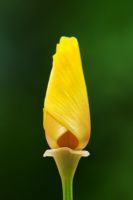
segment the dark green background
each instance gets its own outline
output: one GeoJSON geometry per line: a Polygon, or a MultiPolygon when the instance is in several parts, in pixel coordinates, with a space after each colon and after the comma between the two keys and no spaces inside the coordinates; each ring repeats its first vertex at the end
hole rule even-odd
{"type": "Polygon", "coordinates": [[[51,199],[58,200],[62,199],[61,186],[60,179],[53,159],[43,159],[42,154],[48,147],[44,135],[42,123],[42,111],[44,98],[47,84],[52,62],[52,56],[55,51],[55,46],[59,39],[62,35],[71,36],[76,36],[79,40],[85,75],[89,93],[92,124],[92,136],[89,144],[86,148],[92,153],[89,158],[81,160],[74,180],[74,200],[133,200],[133,1],[125,0],[118,1],[114,0],[107,1],[105,0],[81,0],[66,1],[60,0],[53,1],[27,0],[1,0],[0,5],[0,200],[7,200],[11,199],[18,200],[32,200],[51,199]]]}

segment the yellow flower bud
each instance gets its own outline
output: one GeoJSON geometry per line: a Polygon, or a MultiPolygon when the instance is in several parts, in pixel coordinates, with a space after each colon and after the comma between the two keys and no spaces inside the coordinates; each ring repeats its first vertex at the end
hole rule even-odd
{"type": "Polygon", "coordinates": [[[57,44],[56,52],[53,58],[53,64],[45,99],[43,112],[44,114],[43,125],[45,130],[46,138],[48,143],[51,148],[68,147],[72,149],[83,149],[87,144],[89,140],[90,136],[90,114],[86,86],[83,73],[79,47],[77,39],[74,37],[61,37],[59,44],[57,44]]]}

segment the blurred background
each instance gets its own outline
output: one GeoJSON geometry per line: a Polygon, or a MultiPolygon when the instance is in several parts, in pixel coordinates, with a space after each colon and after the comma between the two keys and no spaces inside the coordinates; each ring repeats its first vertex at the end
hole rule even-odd
{"type": "Polygon", "coordinates": [[[5,200],[13,199],[16,200],[36,200],[47,199],[62,200],[62,193],[60,179],[53,158],[45,159],[41,156],[48,147],[44,136],[44,132],[42,124],[43,117],[42,112],[45,93],[52,63],[52,55],[54,54],[56,44],[62,35],[69,36],[76,36],[79,40],[85,76],[89,94],[92,126],[92,134],[90,142],[86,149],[90,151],[91,155],[89,158],[81,160],[74,180],[74,200],[126,200],[133,200],[133,93],[133,1],[127,0],[123,0],[119,1],[115,0],[108,1],[104,0],[99,1],[81,0],[75,1],[59,0],[55,1],[27,0],[20,1],[14,0],[1,0],[0,5],[0,199],[5,200]]]}

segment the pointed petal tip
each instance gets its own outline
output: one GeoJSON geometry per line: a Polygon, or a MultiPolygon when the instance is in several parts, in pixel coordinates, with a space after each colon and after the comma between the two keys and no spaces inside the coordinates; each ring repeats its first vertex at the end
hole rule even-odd
{"type": "Polygon", "coordinates": [[[60,45],[66,44],[65,45],[67,44],[72,46],[73,45],[78,45],[78,41],[76,37],[73,36],[71,37],[62,36],[60,39],[60,45]]]}

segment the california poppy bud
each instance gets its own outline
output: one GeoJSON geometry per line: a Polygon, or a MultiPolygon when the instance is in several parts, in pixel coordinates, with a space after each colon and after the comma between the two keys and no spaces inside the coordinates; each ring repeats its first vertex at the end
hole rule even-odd
{"type": "Polygon", "coordinates": [[[47,141],[50,147],[53,148],[68,147],[72,149],[83,149],[87,144],[89,140],[90,136],[90,115],[88,99],[86,86],[83,73],[82,64],[81,60],[79,47],[77,39],[74,37],[61,37],[59,44],[57,44],[56,52],[53,58],[53,64],[51,72],[45,99],[44,104],[44,108],[43,112],[44,116],[43,123],[45,131],[47,141]]]}

